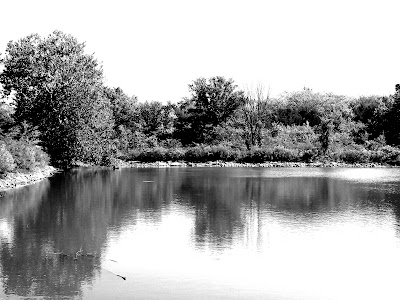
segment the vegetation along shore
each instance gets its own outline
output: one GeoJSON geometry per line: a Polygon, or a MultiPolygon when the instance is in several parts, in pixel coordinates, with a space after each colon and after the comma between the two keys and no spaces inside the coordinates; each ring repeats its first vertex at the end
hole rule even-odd
{"type": "Polygon", "coordinates": [[[0,191],[2,191],[35,183],[49,177],[54,174],[58,170],[53,167],[49,166],[44,167],[36,169],[31,171],[27,173],[21,172],[11,172],[2,176],[0,179],[0,191]]]}
{"type": "Polygon", "coordinates": [[[189,85],[189,96],[171,102],[151,101],[140,101],[134,96],[126,95],[121,88],[105,86],[102,67],[93,55],[85,53],[85,44],[79,42],[72,36],[58,30],[44,38],[34,34],[8,43],[4,53],[0,55],[0,168],[1,188],[17,185],[52,174],[48,165],[64,169],[79,165],[118,167],[179,166],[256,166],[267,167],[290,166],[361,166],[374,167],[382,165],[395,166],[400,165],[400,85],[395,85],[393,95],[374,95],[355,98],[329,93],[318,93],[309,88],[283,94],[273,98],[260,87],[253,90],[242,90],[230,79],[219,76],[195,79],[189,85]]]}

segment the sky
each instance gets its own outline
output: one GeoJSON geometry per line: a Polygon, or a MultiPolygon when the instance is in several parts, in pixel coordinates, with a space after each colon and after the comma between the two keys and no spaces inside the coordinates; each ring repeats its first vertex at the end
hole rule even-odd
{"type": "Polygon", "coordinates": [[[200,77],[222,76],[233,79],[242,89],[253,90],[260,85],[274,96],[308,87],[317,92],[327,92],[356,97],[363,95],[388,95],[394,93],[395,84],[400,82],[400,19],[398,15],[400,4],[398,0],[360,1],[263,0],[230,1],[220,0],[182,1],[176,0],[108,1],[2,0],[0,4],[0,52],[4,54],[8,41],[15,41],[32,33],[38,33],[44,38],[57,29],[76,37],[78,41],[86,43],[86,53],[92,53],[102,63],[106,86],[120,87],[130,96],[136,95],[140,101],[152,100],[176,103],[189,94],[188,84],[200,77]]]}

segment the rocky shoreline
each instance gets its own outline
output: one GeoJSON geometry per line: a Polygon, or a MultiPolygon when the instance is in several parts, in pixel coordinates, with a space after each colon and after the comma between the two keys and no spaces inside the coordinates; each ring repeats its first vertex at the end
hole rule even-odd
{"type": "Polygon", "coordinates": [[[9,173],[4,176],[5,177],[0,178],[0,191],[4,191],[10,189],[32,184],[40,181],[51,176],[58,171],[55,167],[47,166],[46,167],[40,168],[28,173],[21,172],[9,173]]]}
{"type": "Polygon", "coordinates": [[[394,167],[396,166],[378,164],[376,163],[361,163],[351,164],[339,162],[313,162],[309,163],[299,162],[275,162],[253,163],[243,163],[231,162],[213,161],[200,163],[184,162],[171,162],[173,161],[166,162],[162,161],[143,163],[145,162],[134,161],[129,162],[120,162],[120,164],[115,166],[115,168],[123,168],[127,167],[136,168],[159,168],[182,167],[242,167],[253,168],[257,167],[266,168],[295,168],[310,167],[317,168],[322,167],[337,168],[341,168],[345,167],[350,168],[367,168],[390,167],[394,167]]]}

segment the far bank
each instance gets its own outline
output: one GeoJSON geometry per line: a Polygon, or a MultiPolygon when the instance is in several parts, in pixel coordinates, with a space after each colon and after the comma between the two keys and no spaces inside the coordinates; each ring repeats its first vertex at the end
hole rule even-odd
{"type": "Polygon", "coordinates": [[[252,163],[227,162],[221,161],[196,162],[174,161],[163,161],[149,162],[132,161],[128,162],[121,162],[113,168],[124,168],[128,167],[135,168],[159,168],[182,167],[225,167],[248,168],[304,168],[308,167],[319,168],[381,168],[386,167],[391,168],[398,166],[384,164],[372,163],[356,163],[352,164],[341,162],[313,162],[309,163],[301,162],[274,162],[252,163]]]}

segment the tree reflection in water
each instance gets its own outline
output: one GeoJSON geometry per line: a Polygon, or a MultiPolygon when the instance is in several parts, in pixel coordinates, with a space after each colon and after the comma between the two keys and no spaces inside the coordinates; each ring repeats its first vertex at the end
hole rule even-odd
{"type": "Polygon", "coordinates": [[[262,227],[267,217],[275,213],[287,220],[298,218],[310,223],[323,219],[325,215],[356,207],[360,209],[387,209],[390,204],[399,220],[400,216],[397,192],[392,194],[386,189],[371,188],[369,184],[360,184],[327,176],[304,177],[266,176],[267,171],[256,169],[172,169],[127,169],[112,171],[103,170],[95,171],[81,169],[56,176],[37,184],[3,193],[0,199],[0,221],[9,231],[0,232],[0,266],[3,289],[6,295],[55,297],[60,296],[80,296],[83,284],[90,284],[101,272],[101,257],[110,236],[120,234],[128,223],[133,226],[139,217],[153,223],[160,222],[164,212],[173,203],[190,208],[194,219],[194,245],[200,250],[205,247],[219,252],[229,248],[237,240],[262,247],[263,242],[262,227]],[[84,254],[91,253],[95,256],[83,256],[74,261],[72,255],[81,249],[84,254]],[[53,253],[61,251],[71,257],[64,257],[53,253]],[[391,199],[390,203],[384,199],[391,199]]]}
{"type": "Polygon", "coordinates": [[[80,296],[82,284],[89,284],[101,270],[100,259],[109,234],[122,230],[125,220],[135,220],[135,215],[140,212],[148,216],[153,222],[161,217],[161,206],[172,200],[172,189],[169,184],[170,180],[168,174],[153,174],[118,171],[94,171],[82,169],[59,175],[34,185],[4,192],[0,201],[0,222],[4,223],[13,232],[0,234],[1,242],[0,251],[1,277],[5,295],[13,294],[21,296],[80,296]],[[157,176],[156,184],[144,184],[143,180],[157,176]],[[73,259],[75,253],[81,249],[83,254],[90,253],[94,256],[83,256],[73,259]],[[69,256],[54,255],[61,252],[69,256]]]}

